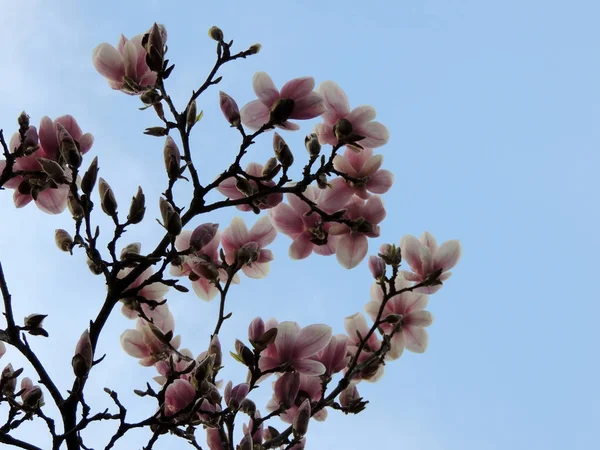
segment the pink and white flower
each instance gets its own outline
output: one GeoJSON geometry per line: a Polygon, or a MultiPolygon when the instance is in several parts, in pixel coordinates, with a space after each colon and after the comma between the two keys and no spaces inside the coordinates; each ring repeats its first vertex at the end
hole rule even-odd
{"type": "MultiPolygon", "coordinates": [[[[140,289],[136,295],[144,298],[148,300],[162,301],[169,289],[169,287],[160,282],[153,282],[140,289]]],[[[140,308],[147,314],[151,311],[148,305],[143,303],[141,304],[133,298],[122,300],[123,304],[121,311],[127,318],[134,319],[139,316],[137,309],[140,308]]],[[[127,289],[133,289],[140,286],[154,274],[154,269],[150,266],[130,284],[127,289]]],[[[117,277],[121,279],[125,278],[134,268],[124,268],[118,273],[117,277]]]]}
{"type": "MultiPolygon", "coordinates": [[[[284,404],[286,410],[279,416],[282,421],[291,424],[296,416],[299,408],[307,398],[314,404],[320,400],[322,392],[322,382],[320,378],[316,376],[310,376],[302,374],[288,372],[280,376],[273,384],[273,396],[266,406],[267,410],[273,411],[279,408],[280,404],[284,404]]],[[[318,421],[324,421],[327,416],[327,410],[323,409],[312,417],[318,421]]]]}
{"type": "Polygon", "coordinates": [[[347,148],[344,155],[336,155],[333,162],[335,169],[355,179],[363,179],[364,181],[360,183],[348,183],[356,195],[363,199],[368,199],[370,196],[369,192],[377,194],[382,194],[387,192],[393,184],[394,178],[393,174],[387,170],[380,169],[383,161],[383,154],[373,155],[373,150],[369,148],[364,149],[358,153],[347,148]]]}
{"type": "Polygon", "coordinates": [[[195,390],[188,380],[178,379],[167,387],[165,394],[165,399],[164,412],[165,416],[171,416],[179,412],[191,403],[194,399],[196,394],[195,390]]]}
{"type": "Polygon", "coordinates": [[[297,124],[291,122],[287,119],[305,120],[320,116],[325,110],[323,99],[314,89],[315,82],[313,77],[303,77],[294,79],[284,84],[280,92],[275,86],[271,78],[264,72],[257,72],[253,77],[253,88],[258,98],[245,105],[241,111],[241,117],[242,123],[251,129],[256,130],[270,121],[271,118],[278,119],[274,125],[281,129],[296,130],[300,128],[297,124]]]}
{"type": "MultiPolygon", "coordinates": [[[[356,313],[344,319],[344,326],[349,338],[348,345],[348,352],[353,358],[356,353],[360,344],[361,338],[366,337],[370,329],[363,314],[356,313]]],[[[382,342],[378,338],[374,332],[369,337],[358,358],[358,364],[360,365],[370,358],[374,352],[378,351],[381,347],[382,342]]],[[[383,364],[377,364],[374,369],[369,371],[369,373],[359,372],[354,375],[353,380],[358,381],[362,379],[371,382],[377,381],[383,376],[384,368],[383,364]]]]}

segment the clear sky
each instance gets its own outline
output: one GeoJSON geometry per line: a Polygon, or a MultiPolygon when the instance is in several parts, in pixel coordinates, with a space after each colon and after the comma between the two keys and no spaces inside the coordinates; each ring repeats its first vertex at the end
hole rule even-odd
{"type": "MultiPolygon", "coordinates": [[[[149,202],[148,220],[157,215],[157,198],[164,186],[162,140],[142,135],[143,128],[158,124],[151,111],[139,112],[140,100],[111,90],[91,64],[91,51],[100,41],[116,45],[121,32],[130,37],[147,29],[155,20],[167,25],[170,60],[177,65],[167,87],[180,106],[201,82],[214,62],[214,44],[205,34],[211,25],[219,25],[240,49],[259,41],[264,47],[258,56],[226,66],[220,88],[235,97],[240,105],[252,99],[251,76],[257,70],[269,72],[278,86],[296,76],[313,75],[318,82],[335,79],[346,92],[352,106],[371,103],[392,134],[388,145],[382,148],[384,167],[396,173],[396,183],[384,198],[388,212],[380,238],[370,243],[372,252],[383,242],[398,242],[402,235],[430,231],[440,240],[461,239],[464,256],[445,287],[429,300],[436,320],[430,329],[430,347],[424,355],[406,354],[386,366],[386,376],[376,384],[361,383],[358,390],[371,402],[364,413],[352,417],[332,412],[324,424],[311,424],[307,449],[396,448],[406,450],[494,450],[514,449],[581,450],[597,448],[600,410],[597,318],[600,314],[597,267],[599,251],[600,83],[600,4],[594,0],[546,1],[409,0],[385,1],[141,2],[1,1],[0,12],[0,125],[8,136],[16,129],[16,116],[24,108],[37,126],[41,116],[75,115],[84,132],[93,132],[96,140],[90,156],[99,155],[101,173],[114,188],[123,210],[140,184],[149,202]]],[[[73,258],[57,250],[53,241],[54,228],[72,229],[70,215],[47,216],[32,205],[18,211],[13,208],[11,192],[1,192],[0,256],[14,297],[17,318],[33,312],[46,313],[51,339],[30,339],[64,390],[72,380],[70,362],[76,341],[104,297],[103,280],[90,274],[80,251],[73,258]]],[[[230,298],[233,315],[222,336],[224,348],[231,348],[235,337],[245,338],[247,323],[256,315],[331,325],[335,332],[343,332],[343,318],[362,309],[369,298],[370,275],[365,262],[349,273],[331,258],[314,257],[297,263],[286,258],[289,239],[281,234],[272,246],[276,259],[270,275],[260,282],[245,278],[230,298]]],[[[115,313],[101,339],[98,351],[109,355],[92,373],[87,399],[99,407],[112,406],[101,388],[115,388],[131,407],[132,419],[151,412],[155,406],[128,393],[156,375],[153,369],[142,368],[119,348],[119,334],[133,323],[115,313]]],[[[194,150],[202,179],[210,180],[233,159],[238,143],[237,133],[228,128],[218,109],[218,89],[212,89],[198,103],[206,115],[194,134],[194,150]]],[[[217,313],[217,302],[206,304],[192,294],[168,295],[184,345],[197,353],[204,349],[217,313]]],[[[125,242],[141,241],[146,249],[153,248],[160,230],[152,219],[126,234],[125,242]]],[[[102,449],[112,426],[91,428],[88,445],[102,449]]],[[[271,152],[269,137],[255,145],[248,160],[265,161],[271,152]]],[[[292,149],[304,157],[303,132],[284,134],[292,149]]],[[[118,449],[141,448],[148,436],[132,433],[118,449]]],[[[230,360],[223,377],[241,382],[245,372],[230,360]]],[[[188,445],[166,438],[155,448],[178,449],[188,445]]],[[[236,210],[205,219],[227,225],[236,210]]],[[[24,365],[11,349],[0,362],[24,365]]],[[[258,405],[266,404],[266,392],[258,392],[258,405]]],[[[30,439],[44,447],[44,438],[36,436],[30,439]]],[[[28,430],[43,433],[41,426],[29,425],[28,430]]]]}

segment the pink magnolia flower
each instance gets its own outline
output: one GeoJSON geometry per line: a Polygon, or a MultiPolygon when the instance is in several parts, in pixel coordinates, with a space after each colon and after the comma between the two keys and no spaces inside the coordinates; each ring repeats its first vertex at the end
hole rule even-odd
{"type": "MultiPolygon", "coordinates": [[[[159,282],[155,282],[141,288],[137,294],[137,295],[149,300],[161,301],[169,290],[169,287],[159,282]]],[[[134,319],[138,317],[137,308],[141,307],[146,315],[150,314],[150,309],[148,305],[143,303],[140,305],[135,298],[121,300],[123,304],[121,311],[127,318],[134,319]]],[[[127,289],[132,289],[138,287],[154,274],[154,269],[150,266],[130,284],[127,289]]],[[[125,278],[134,268],[124,268],[118,273],[117,277],[121,279],[125,278]]]]}
{"type": "MultiPolygon", "coordinates": [[[[407,235],[402,238],[400,245],[403,259],[407,262],[413,272],[402,271],[404,278],[409,281],[420,283],[437,271],[442,270],[442,272],[438,279],[442,282],[447,280],[452,274],[448,271],[456,265],[460,258],[462,252],[459,240],[451,240],[447,241],[438,247],[436,240],[429,232],[424,232],[419,239],[411,235],[407,235]]],[[[441,285],[416,288],[415,292],[430,294],[437,292],[441,287],[441,285]]]]}
{"type": "Polygon", "coordinates": [[[322,95],[326,106],[327,110],[323,115],[324,122],[316,125],[315,130],[319,137],[320,144],[327,144],[336,145],[338,141],[333,129],[340,120],[344,119],[350,123],[350,133],[365,137],[357,143],[364,148],[376,148],[386,144],[389,138],[389,133],[386,127],[378,122],[373,121],[376,115],[375,109],[370,106],[360,106],[351,110],[350,109],[348,98],[342,89],[334,81],[325,81],[319,85],[317,92],[322,95]]]}
{"type": "Polygon", "coordinates": [[[234,217],[230,226],[222,234],[221,241],[224,250],[227,263],[232,264],[237,261],[238,264],[242,264],[242,270],[248,277],[258,279],[265,277],[269,273],[270,267],[270,261],[274,259],[271,251],[264,248],[271,243],[275,239],[277,232],[271,223],[268,216],[262,216],[253,226],[249,232],[244,221],[238,217],[234,217]]]}
{"type": "Polygon", "coordinates": [[[44,404],[44,399],[43,392],[40,386],[34,385],[31,379],[27,377],[24,377],[21,382],[21,389],[22,391],[20,395],[22,400],[23,406],[28,409],[36,409],[42,407],[44,404]]]}
{"type": "Polygon", "coordinates": [[[278,332],[274,342],[268,346],[259,359],[259,367],[263,372],[281,366],[291,367],[300,373],[315,376],[322,375],[326,369],[322,363],[310,358],[324,349],[331,339],[332,331],[328,325],[315,324],[302,328],[295,322],[286,321],[280,323],[277,327],[278,332]]]}
{"type": "Polygon", "coordinates": [[[284,84],[281,91],[277,90],[271,78],[264,72],[257,72],[253,77],[253,88],[258,98],[244,106],[241,111],[241,117],[242,123],[251,129],[256,130],[268,122],[272,118],[276,121],[275,126],[289,130],[297,130],[301,127],[296,124],[288,121],[288,119],[306,120],[320,116],[325,110],[322,97],[314,91],[315,82],[313,77],[303,77],[294,79],[284,84]]]}
{"type": "MultiPolygon", "coordinates": [[[[134,95],[139,93],[132,90],[125,84],[123,77],[126,76],[130,77],[134,82],[143,87],[150,87],[155,85],[156,81],[156,73],[151,71],[146,62],[147,51],[142,47],[142,41],[144,34],[135,35],[131,40],[122,35],[116,48],[107,43],[100,44],[93,50],[92,59],[94,66],[99,73],[107,79],[109,85],[112,89],[119,90],[128,94],[134,95]]],[[[163,42],[166,42],[167,36],[166,30],[163,25],[159,25],[163,42]]]]}
{"type": "Polygon", "coordinates": [[[179,412],[191,403],[195,399],[196,391],[188,380],[178,379],[167,387],[165,394],[164,412],[165,416],[171,416],[179,412]]]}
{"type": "Polygon", "coordinates": [[[207,443],[209,450],[224,450],[223,444],[222,444],[218,428],[206,428],[207,439],[207,443]]]}
{"type": "MultiPolygon", "coordinates": [[[[193,354],[188,348],[177,351],[179,354],[172,355],[173,363],[173,369],[177,372],[181,372],[188,368],[190,364],[195,364],[194,362],[184,358],[186,357],[193,360],[193,354]]],[[[152,378],[160,385],[164,385],[169,377],[173,372],[171,366],[170,361],[166,360],[160,360],[154,365],[160,375],[152,378]]],[[[191,374],[191,372],[180,375],[180,378],[189,381],[191,374]]]]}
{"type": "MultiPolygon", "coordinates": [[[[390,298],[383,309],[382,320],[392,314],[400,316],[399,321],[393,324],[384,323],[379,326],[386,333],[390,333],[396,328],[397,330],[391,340],[391,347],[386,356],[390,360],[399,358],[405,348],[412,352],[423,353],[428,347],[428,335],[424,327],[431,325],[433,318],[430,312],[424,310],[428,302],[428,295],[407,291],[390,298]]],[[[375,321],[383,300],[383,294],[379,285],[375,282],[371,288],[371,301],[365,305],[365,310],[375,321]]],[[[411,283],[398,275],[395,282],[396,290],[399,291],[411,286],[411,283]]]]}
{"type": "Polygon", "coordinates": [[[377,194],[382,194],[388,191],[392,185],[394,180],[393,174],[389,171],[380,169],[383,161],[383,155],[373,155],[373,150],[369,148],[364,149],[358,153],[347,148],[344,155],[336,155],[333,162],[335,169],[346,174],[350,177],[358,179],[365,179],[360,183],[349,183],[356,195],[363,199],[368,199],[370,196],[369,192],[377,194]]]}
{"type": "MultiPolygon", "coordinates": [[[[236,177],[231,177],[222,181],[216,188],[220,193],[232,200],[238,200],[246,197],[247,195],[243,193],[236,187],[237,181],[236,177]]],[[[277,193],[259,197],[256,202],[256,206],[262,210],[272,208],[282,202],[283,198],[283,193],[277,193]]],[[[254,162],[247,164],[246,171],[249,175],[257,177],[262,177],[263,165],[254,162]]],[[[242,211],[252,211],[253,209],[249,204],[240,204],[235,207],[242,211]]],[[[249,183],[255,193],[258,193],[260,190],[257,182],[249,179],[249,183]]],[[[266,187],[272,187],[277,184],[272,181],[261,181],[261,184],[266,187]]]]}
{"type": "Polygon", "coordinates": [[[351,228],[345,224],[336,224],[331,227],[330,233],[334,235],[338,235],[338,239],[336,250],[336,256],[338,261],[344,268],[349,269],[356,267],[366,256],[368,249],[367,237],[379,237],[380,231],[378,224],[385,218],[386,214],[381,198],[378,196],[371,196],[367,201],[363,200],[357,197],[353,197],[346,206],[347,211],[344,217],[358,222],[351,228]]]}
{"type": "Polygon", "coordinates": [[[233,409],[237,409],[242,401],[245,399],[249,391],[249,384],[245,383],[238,384],[234,387],[231,381],[229,381],[226,386],[224,392],[224,397],[225,403],[229,408],[233,409]]]}
{"type": "MultiPolygon", "coordinates": [[[[303,259],[309,256],[313,251],[318,254],[326,256],[335,253],[336,245],[336,237],[328,236],[332,223],[322,223],[321,216],[315,212],[309,213],[311,209],[307,203],[294,194],[287,194],[288,203],[282,203],[270,211],[270,216],[273,223],[278,230],[290,237],[293,241],[289,249],[289,256],[293,259],[303,259]]],[[[313,186],[308,186],[303,194],[310,200],[316,203],[318,207],[329,214],[341,209],[352,196],[353,192],[342,178],[336,178],[330,182],[331,188],[319,190],[313,186]]]]}
{"type": "MultiPolygon", "coordinates": [[[[13,171],[41,172],[37,175],[28,174],[14,177],[4,184],[4,187],[15,189],[13,199],[16,207],[21,208],[34,200],[39,209],[49,214],[59,214],[65,210],[70,186],[66,184],[59,184],[42,173],[42,168],[37,158],[44,158],[60,163],[65,173],[65,182],[71,182],[71,171],[66,166],[59,152],[61,130],[65,131],[78,143],[80,154],[85,154],[93,146],[93,136],[89,133],[83,134],[76,120],[70,114],[58,118],[53,121],[47,116],[42,117],[39,130],[39,147],[29,155],[17,159],[13,167],[13,171]]],[[[24,145],[30,148],[38,147],[38,131],[31,125],[27,131],[24,145]]],[[[14,133],[9,142],[9,148],[12,152],[21,145],[19,133],[14,133]]],[[[0,161],[0,174],[4,169],[6,165],[5,161],[0,161]]]]}
{"type": "Polygon", "coordinates": [[[180,344],[180,336],[176,336],[166,343],[166,335],[171,334],[174,330],[174,319],[166,304],[162,304],[149,312],[148,316],[152,323],[140,318],[136,321],[136,330],[129,329],[124,331],[121,336],[121,344],[126,353],[133,357],[140,359],[139,363],[143,366],[149,367],[159,361],[167,359],[180,344]]]}
{"type": "Polygon", "coordinates": [[[343,370],[347,365],[350,359],[347,352],[348,342],[348,336],[339,334],[334,336],[326,347],[312,358],[322,363],[325,367],[325,371],[324,375],[328,377],[343,370]]]}
{"type": "MultiPolygon", "coordinates": [[[[266,406],[267,410],[272,411],[277,410],[282,402],[287,410],[279,416],[282,421],[291,424],[296,416],[299,408],[307,398],[314,404],[320,400],[322,392],[322,382],[320,378],[316,376],[310,376],[302,374],[288,372],[279,377],[273,384],[273,396],[266,406]]],[[[319,421],[324,421],[327,416],[327,412],[324,408],[312,417],[319,421]]]]}
{"type": "MultiPolygon", "coordinates": [[[[349,338],[348,347],[348,352],[353,358],[356,353],[360,344],[360,337],[366,337],[370,329],[363,314],[356,313],[344,319],[344,326],[349,338]]],[[[358,364],[362,364],[372,356],[373,352],[378,351],[381,347],[381,342],[377,337],[375,333],[372,333],[358,358],[358,364]]],[[[383,375],[384,368],[383,365],[378,365],[373,370],[367,373],[360,372],[354,375],[353,380],[359,380],[364,379],[371,382],[378,381],[383,375]]]]}
{"type": "MultiPolygon", "coordinates": [[[[219,292],[212,277],[217,276],[221,280],[227,280],[227,274],[221,266],[218,249],[221,236],[216,229],[213,236],[209,242],[188,255],[181,256],[182,260],[181,265],[171,265],[171,274],[175,276],[188,276],[191,281],[193,289],[197,296],[203,300],[208,301],[212,300],[219,292]]],[[[189,230],[185,230],[177,237],[175,242],[176,248],[180,251],[184,251],[190,249],[190,241],[193,232],[189,230]]],[[[231,281],[234,283],[239,283],[239,277],[236,273],[231,281]]]]}

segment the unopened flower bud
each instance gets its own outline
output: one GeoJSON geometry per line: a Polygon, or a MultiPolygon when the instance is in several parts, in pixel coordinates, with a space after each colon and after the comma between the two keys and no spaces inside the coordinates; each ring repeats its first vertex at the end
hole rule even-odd
{"type": "Polygon", "coordinates": [[[101,202],[101,206],[103,211],[108,215],[115,218],[116,214],[118,205],[116,199],[112,190],[109,184],[101,177],[99,179],[99,191],[101,202]]]}
{"type": "Polygon", "coordinates": [[[251,399],[247,398],[246,398],[241,402],[239,407],[242,412],[252,417],[256,412],[256,405],[251,399]]]}
{"type": "Polygon", "coordinates": [[[214,367],[220,368],[222,364],[222,352],[221,345],[219,340],[218,335],[214,335],[211,341],[209,346],[208,355],[214,357],[214,367]]]}
{"type": "Polygon", "coordinates": [[[15,390],[17,381],[17,377],[13,368],[12,364],[9,363],[3,370],[0,377],[0,384],[2,387],[2,393],[9,395],[13,395],[15,390]]]}
{"type": "Polygon", "coordinates": [[[265,331],[265,326],[264,321],[259,317],[255,317],[250,324],[248,330],[248,335],[250,342],[254,342],[258,341],[265,331]]]}
{"type": "Polygon", "coordinates": [[[401,252],[401,248],[395,245],[385,244],[380,245],[380,251],[379,256],[383,259],[386,264],[391,265],[399,265],[402,260],[401,252]]]}
{"type": "Polygon", "coordinates": [[[344,389],[340,395],[339,399],[340,405],[344,408],[351,406],[355,402],[361,399],[355,384],[352,384],[345,389],[344,389]]]}
{"type": "Polygon", "coordinates": [[[190,247],[192,247],[196,250],[200,250],[213,240],[218,230],[219,224],[213,223],[206,223],[200,225],[194,229],[190,238],[190,247]]]}
{"type": "Polygon", "coordinates": [[[252,367],[254,363],[254,356],[251,350],[247,347],[240,341],[236,340],[235,344],[235,348],[240,361],[244,363],[247,367],[252,367]]]}
{"type": "Polygon", "coordinates": [[[237,450],[252,450],[253,448],[253,443],[252,438],[250,434],[246,434],[242,439],[238,445],[236,449],[237,450]]]}
{"type": "Polygon", "coordinates": [[[79,167],[81,163],[81,154],[78,146],[76,142],[70,134],[62,124],[58,123],[56,124],[58,132],[57,138],[59,142],[59,151],[64,161],[68,164],[74,167],[79,167]]]}
{"type": "Polygon", "coordinates": [[[260,248],[256,242],[251,242],[246,244],[239,249],[235,252],[236,258],[236,262],[239,267],[249,264],[258,260],[260,248]]]}
{"type": "Polygon", "coordinates": [[[80,203],[71,195],[68,196],[67,204],[68,208],[74,219],[81,219],[84,215],[84,210],[80,203]]]}
{"type": "Polygon", "coordinates": [[[131,243],[124,247],[121,251],[120,255],[120,259],[123,260],[127,258],[128,256],[133,255],[139,255],[141,250],[141,243],[131,243]]]}
{"type": "Polygon", "coordinates": [[[164,45],[166,38],[166,33],[163,27],[155,23],[154,24],[148,33],[143,36],[142,45],[145,49],[147,53],[146,59],[146,63],[152,72],[159,72],[163,70],[164,50],[164,45]]]}
{"type": "Polygon", "coordinates": [[[257,43],[255,43],[248,48],[247,53],[247,54],[252,55],[256,54],[260,51],[262,47],[261,44],[257,43]]]}
{"type": "Polygon", "coordinates": [[[319,173],[316,179],[317,185],[319,188],[320,189],[325,189],[331,186],[329,184],[328,182],[327,177],[324,173],[319,173]]]}
{"type": "Polygon", "coordinates": [[[77,377],[83,377],[87,375],[93,364],[93,351],[88,329],[86,329],[81,336],[76,346],[74,357],[72,359],[72,365],[74,373],[77,377]]]}
{"type": "Polygon", "coordinates": [[[153,105],[161,101],[162,97],[160,93],[157,90],[153,89],[149,89],[145,91],[140,95],[140,99],[144,104],[149,105],[153,105]]]}
{"type": "Polygon", "coordinates": [[[160,137],[168,135],[168,129],[163,127],[157,127],[159,126],[155,127],[151,127],[147,128],[144,132],[144,134],[156,137],[160,137]]]}
{"type": "Polygon", "coordinates": [[[83,177],[81,183],[81,189],[85,194],[90,195],[95,185],[97,177],[98,169],[98,159],[99,158],[95,157],[83,177]]]}
{"type": "Polygon", "coordinates": [[[190,104],[187,109],[186,116],[186,124],[188,131],[194,126],[198,119],[197,114],[197,107],[196,100],[193,100],[190,104]]]}
{"type": "Polygon", "coordinates": [[[261,172],[261,176],[266,178],[271,181],[277,174],[281,168],[281,164],[278,164],[277,158],[271,157],[265,164],[261,172]]]}
{"type": "Polygon", "coordinates": [[[231,125],[233,127],[238,127],[240,124],[240,113],[239,108],[235,100],[230,96],[222,91],[220,91],[219,94],[220,107],[223,114],[226,119],[231,125]]]}
{"type": "Polygon", "coordinates": [[[47,315],[39,314],[32,314],[24,318],[24,326],[31,329],[36,328],[41,328],[43,320],[47,317],[47,315]]]}
{"type": "Polygon", "coordinates": [[[293,155],[289,147],[280,135],[275,131],[273,138],[273,146],[275,154],[277,159],[281,164],[284,169],[288,168],[293,164],[294,160],[293,155]]]}
{"type": "Polygon", "coordinates": [[[87,258],[87,263],[88,267],[93,274],[98,275],[102,274],[103,272],[103,267],[92,260],[93,259],[87,258]]]}
{"type": "Polygon", "coordinates": [[[25,111],[22,111],[17,120],[19,126],[21,130],[26,130],[29,128],[30,122],[29,118],[30,119],[29,115],[27,115],[25,111]]]}
{"type": "Polygon", "coordinates": [[[278,99],[273,105],[270,112],[270,118],[269,120],[275,124],[282,124],[288,120],[293,112],[295,103],[293,99],[278,99]]]}
{"type": "Polygon", "coordinates": [[[43,392],[39,386],[34,386],[21,394],[21,398],[23,402],[23,406],[27,409],[34,410],[44,405],[43,396],[43,392]]]}
{"type": "Polygon", "coordinates": [[[368,263],[369,269],[375,279],[380,279],[385,276],[386,270],[386,265],[384,260],[380,257],[372,255],[369,259],[368,263]]]}
{"type": "Polygon", "coordinates": [[[163,198],[161,197],[159,201],[159,204],[164,226],[170,235],[177,236],[181,233],[182,227],[181,219],[179,213],[176,212],[171,204],[163,198]]]}
{"type": "Polygon", "coordinates": [[[60,229],[55,229],[55,243],[59,249],[65,252],[71,252],[72,248],[74,244],[71,236],[66,230],[60,229]]]}
{"type": "Polygon", "coordinates": [[[167,136],[165,143],[163,154],[164,154],[164,160],[167,173],[170,180],[173,180],[178,178],[180,174],[180,167],[181,155],[177,145],[173,139],[169,136],[167,136]]]}
{"type": "Polygon", "coordinates": [[[145,195],[144,195],[141,187],[138,187],[138,190],[136,194],[132,199],[132,200],[127,218],[129,223],[134,224],[138,224],[143,220],[146,208],[145,207],[145,195]]]}
{"type": "Polygon", "coordinates": [[[65,172],[64,171],[60,164],[55,161],[49,159],[38,157],[40,158],[35,158],[41,167],[43,172],[47,174],[49,178],[55,181],[56,183],[61,184],[65,183],[67,181],[65,172]]]}
{"type": "Polygon", "coordinates": [[[209,378],[213,371],[215,360],[215,355],[207,355],[203,360],[199,362],[194,370],[192,377],[192,383],[196,389],[199,389],[201,383],[209,378]]]}
{"type": "Polygon", "coordinates": [[[311,157],[315,157],[318,156],[321,150],[321,146],[318,139],[318,135],[315,133],[311,133],[311,134],[306,136],[305,139],[305,146],[308,152],[311,156],[311,157]]]}
{"type": "Polygon", "coordinates": [[[212,26],[208,31],[208,35],[214,40],[219,42],[223,41],[224,36],[222,31],[219,27],[215,26],[212,26]]]}
{"type": "Polygon", "coordinates": [[[297,438],[305,435],[307,431],[309,422],[311,417],[311,411],[310,400],[306,399],[301,405],[298,409],[292,425],[294,434],[297,438]]]}

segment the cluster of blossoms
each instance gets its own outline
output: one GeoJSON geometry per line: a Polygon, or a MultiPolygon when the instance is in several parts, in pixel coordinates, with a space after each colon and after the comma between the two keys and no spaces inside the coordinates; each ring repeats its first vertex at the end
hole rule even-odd
{"type": "MultiPolygon", "coordinates": [[[[324,421],[330,408],[356,414],[366,407],[357,387],[361,381],[375,382],[383,376],[385,363],[399,358],[405,349],[421,354],[428,346],[427,328],[432,322],[432,314],[425,310],[429,295],[439,290],[462,255],[459,241],[447,241],[440,246],[427,231],[419,238],[404,235],[399,245],[381,245],[379,254],[369,257],[368,266],[374,278],[365,312],[355,314],[344,319],[345,334],[333,335],[330,325],[315,324],[302,327],[295,321],[255,318],[248,327],[247,344],[237,339],[232,357],[247,368],[246,381],[237,384],[216,380],[224,361],[218,333],[227,316],[222,315],[225,298],[232,284],[241,284],[240,273],[257,280],[267,276],[274,256],[269,247],[279,231],[290,238],[289,257],[302,260],[314,253],[324,256],[334,255],[341,266],[352,270],[364,260],[369,250],[368,239],[378,237],[386,212],[381,196],[393,185],[393,173],[382,168],[383,156],[374,152],[389,141],[388,128],[374,120],[377,113],[370,105],[351,109],[347,96],[335,82],[325,81],[316,88],[313,77],[294,78],[278,89],[266,72],[255,73],[252,82],[257,98],[240,109],[232,97],[221,91],[218,103],[228,123],[241,132],[246,148],[257,136],[274,128],[290,131],[301,129],[295,121],[321,118],[304,141],[310,159],[299,182],[291,182],[286,173],[295,160],[292,152],[278,132],[273,134],[274,156],[264,164],[250,162],[243,171],[239,163],[245,147],[234,165],[206,187],[194,186],[203,195],[214,188],[227,198],[222,204],[262,215],[250,229],[239,216],[220,232],[219,224],[208,222],[188,230],[183,229],[194,215],[183,219],[170,190],[187,168],[194,175],[190,152],[181,153],[169,130],[178,128],[184,140],[197,120],[195,96],[174,123],[165,119],[162,101],[170,101],[162,83],[174,68],[165,60],[167,32],[163,26],[155,24],[148,33],[119,41],[117,48],[102,43],[93,51],[93,63],[112,88],[140,98],[154,109],[167,127],[148,128],[147,135],[167,136],[163,151],[169,187],[158,203],[171,249],[156,260],[141,254],[141,244],[128,244],[117,261],[113,248],[126,226],[139,223],[145,215],[145,198],[141,188],[133,199],[126,224],[120,223],[114,193],[101,177],[98,184],[102,210],[115,220],[115,238],[109,246],[113,260],[110,264],[99,258],[94,235],[76,240],[86,250],[91,271],[108,275],[109,290],[120,283],[118,300],[122,302],[122,313],[137,324],[120,335],[123,351],[159,373],[154,379],[161,387],[158,394],[150,387],[139,395],[153,395],[159,402],[155,425],[204,425],[209,450],[234,449],[224,427],[232,429],[237,412],[248,415],[237,449],[245,450],[282,445],[294,450],[304,449],[309,419],[324,421]],[[188,278],[196,295],[207,302],[220,295],[222,309],[208,348],[196,357],[190,349],[180,349],[182,337],[174,335],[175,321],[165,298],[170,287],[188,291],[175,280],[165,280],[163,274],[169,262],[171,276],[188,278]],[[274,379],[265,417],[250,397],[251,392],[273,374],[274,379]],[[292,425],[287,434],[265,424],[273,415],[292,425]],[[326,144],[332,147],[328,164],[322,149],[326,144]],[[313,175],[310,170],[320,158],[321,164],[313,175]],[[158,271],[152,266],[162,258],[164,263],[158,271]],[[410,270],[400,270],[402,261],[408,264],[410,270]],[[244,127],[255,132],[249,136],[244,127]]],[[[14,201],[18,208],[34,200],[41,210],[57,215],[68,205],[77,223],[78,236],[84,213],[92,210],[87,199],[96,184],[97,159],[79,183],[74,182],[83,155],[92,147],[93,136],[83,133],[71,115],[54,120],[43,117],[38,132],[22,114],[19,131],[10,140],[11,159],[0,163],[0,174],[6,187],[15,188],[14,201]]],[[[15,392],[18,372],[9,364],[2,373],[0,388],[3,396],[20,397],[23,410],[38,410],[44,405],[42,389],[24,377],[20,391],[15,392]]],[[[72,362],[74,373],[81,383],[95,364],[91,328],[80,336],[72,362]]],[[[41,315],[31,315],[19,329],[34,335],[44,334],[41,315]]],[[[208,34],[219,43],[218,54],[234,59],[220,29],[214,27],[208,34]]],[[[60,249],[70,251],[76,243],[65,230],[57,230],[56,239],[60,249]]],[[[254,46],[237,56],[245,57],[259,51],[254,46]]],[[[6,350],[0,339],[0,358],[6,350]]]]}

